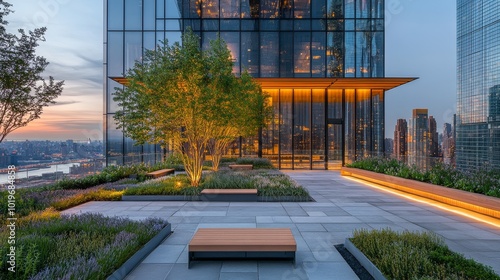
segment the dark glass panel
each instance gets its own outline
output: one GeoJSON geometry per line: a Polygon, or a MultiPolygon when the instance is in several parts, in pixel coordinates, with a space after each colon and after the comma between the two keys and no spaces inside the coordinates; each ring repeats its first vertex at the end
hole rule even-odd
{"type": "Polygon", "coordinates": [[[281,89],[280,92],[280,131],[280,168],[292,168],[292,136],[293,138],[292,130],[293,126],[292,103],[292,89],[281,89]]]}
{"type": "Polygon", "coordinates": [[[108,159],[108,163],[113,165],[114,164],[123,164],[123,134],[121,130],[117,129],[116,123],[114,119],[114,114],[108,114],[106,123],[107,129],[107,135],[106,140],[107,138],[106,149],[107,147],[106,155],[108,159]]]}
{"type": "Polygon", "coordinates": [[[384,77],[384,33],[382,32],[374,32],[373,35],[371,47],[371,57],[372,63],[371,68],[372,74],[371,72],[371,77],[384,77]]]}
{"type": "Polygon", "coordinates": [[[383,19],[379,19],[375,20],[372,21],[375,21],[372,26],[374,30],[379,31],[383,31],[385,28],[385,24],[383,19]]]}
{"type": "Polygon", "coordinates": [[[384,152],[384,143],[385,135],[384,126],[385,126],[384,122],[385,118],[384,109],[384,94],[383,90],[373,90],[372,104],[373,112],[373,141],[374,155],[378,156],[382,156],[384,152]]]}
{"type": "Polygon", "coordinates": [[[383,18],[384,16],[384,0],[371,0],[372,2],[371,8],[372,12],[372,18],[383,18]]]}
{"type": "Polygon", "coordinates": [[[241,0],[241,18],[259,18],[260,10],[259,4],[260,0],[241,0]]]}
{"type": "Polygon", "coordinates": [[[280,77],[293,77],[293,32],[281,32],[280,35],[280,77]]]}
{"type": "Polygon", "coordinates": [[[125,35],[125,63],[124,67],[125,71],[127,71],[134,66],[136,61],[142,61],[142,32],[126,32],[125,35]]]}
{"type": "Polygon", "coordinates": [[[165,16],[165,0],[156,0],[156,17],[159,18],[164,18],[165,16]]]}
{"type": "Polygon", "coordinates": [[[165,30],[170,31],[180,31],[181,29],[181,20],[165,20],[165,30]]]}
{"type": "Polygon", "coordinates": [[[155,2],[148,1],[144,1],[144,20],[143,27],[144,25],[144,30],[155,30],[155,22],[156,18],[155,11],[155,2]]]}
{"type": "Polygon", "coordinates": [[[311,32],[295,32],[294,35],[294,77],[311,77],[311,48],[310,44],[311,44],[311,32]]]}
{"type": "Polygon", "coordinates": [[[311,161],[310,155],[311,153],[311,89],[294,89],[294,110],[293,114],[294,120],[294,126],[293,135],[294,139],[293,143],[294,155],[294,169],[309,169],[311,161]]]}
{"type": "Polygon", "coordinates": [[[267,31],[279,30],[279,21],[277,20],[260,20],[260,30],[269,30],[267,31]]]}
{"type": "Polygon", "coordinates": [[[301,30],[306,31],[310,31],[311,29],[311,21],[308,19],[298,19],[294,20],[294,30],[299,31],[301,30]]]}
{"type": "Polygon", "coordinates": [[[279,0],[279,2],[280,8],[279,6],[280,11],[279,14],[280,18],[293,18],[294,14],[293,16],[292,1],[294,0],[279,0]]]}
{"type": "Polygon", "coordinates": [[[306,18],[310,18],[310,0],[294,0],[294,18],[299,19],[306,18]]]}
{"type": "Polygon", "coordinates": [[[326,0],[327,2],[327,17],[330,18],[344,18],[343,5],[343,1],[345,0],[326,0]]]}
{"type": "Polygon", "coordinates": [[[370,5],[370,0],[356,0],[356,18],[369,18],[371,15],[370,10],[371,12],[370,5]]]}
{"type": "Polygon", "coordinates": [[[258,137],[256,136],[254,137],[249,137],[243,138],[242,145],[242,156],[246,156],[255,157],[258,155],[258,137]]]}
{"type": "Polygon", "coordinates": [[[360,159],[370,157],[372,151],[371,147],[372,143],[372,137],[371,96],[371,90],[367,90],[357,89],[356,92],[356,159],[360,159]]]}
{"type": "Polygon", "coordinates": [[[345,0],[344,11],[345,18],[355,18],[355,0],[345,0]]]}
{"type": "Polygon", "coordinates": [[[260,69],[261,77],[277,77],[279,72],[279,37],[278,32],[260,32],[261,38],[261,46],[260,53],[261,51],[260,64],[260,69]]]}
{"type": "Polygon", "coordinates": [[[220,17],[223,18],[240,18],[240,0],[220,0],[220,17]]]}
{"type": "Polygon", "coordinates": [[[327,24],[327,20],[325,19],[313,19],[311,22],[311,29],[315,31],[324,30],[326,30],[327,24]]]}
{"type": "Polygon", "coordinates": [[[125,29],[128,30],[142,30],[142,0],[125,0],[125,29]]]}
{"type": "Polygon", "coordinates": [[[107,52],[108,65],[107,63],[108,72],[107,75],[113,77],[122,76],[124,71],[123,68],[123,32],[108,32],[107,47],[108,45],[107,52]]]}
{"type": "Polygon", "coordinates": [[[203,20],[202,21],[202,29],[205,31],[219,31],[219,20],[215,19],[213,20],[209,19],[205,19],[203,20]]]}
{"type": "Polygon", "coordinates": [[[181,17],[181,5],[180,7],[181,0],[166,0],[165,15],[166,18],[180,19],[181,17]]]}
{"type": "Polygon", "coordinates": [[[125,148],[124,155],[125,153],[124,159],[124,163],[127,164],[137,164],[141,162],[142,156],[142,145],[135,145],[135,141],[129,138],[125,138],[124,147],[125,148]]]}
{"type": "Polygon", "coordinates": [[[226,42],[227,46],[231,53],[233,64],[233,73],[238,74],[240,73],[240,33],[238,32],[225,32],[221,33],[221,38],[226,42]]]}
{"type": "Polygon", "coordinates": [[[267,127],[264,128],[262,133],[263,145],[263,153],[264,157],[270,159],[274,166],[278,166],[279,142],[279,89],[273,89],[271,90],[266,90],[270,97],[270,103],[273,108],[273,116],[269,123],[267,127]]]}
{"type": "Polygon", "coordinates": [[[328,90],[328,115],[329,123],[327,128],[328,138],[328,169],[339,169],[342,165],[342,153],[343,143],[342,124],[337,123],[340,120],[342,120],[343,116],[342,90],[328,90]]]}
{"type": "Polygon", "coordinates": [[[356,68],[355,67],[355,60],[356,56],[355,47],[355,33],[353,32],[345,32],[345,55],[344,59],[345,67],[344,66],[345,72],[345,77],[355,77],[356,68]]]}
{"type": "Polygon", "coordinates": [[[123,0],[108,0],[108,6],[107,10],[108,14],[107,19],[108,20],[107,25],[108,30],[122,30],[123,28],[124,4],[123,0]]]}
{"type": "Polygon", "coordinates": [[[120,109],[120,108],[117,104],[113,99],[114,95],[113,95],[116,91],[115,87],[116,88],[122,88],[124,87],[120,84],[108,78],[107,81],[107,113],[114,113],[120,109]]]}
{"type": "Polygon", "coordinates": [[[328,0],[312,0],[311,7],[311,17],[314,18],[325,18],[327,13],[326,1],[330,1],[328,0]]]}
{"type": "Polygon", "coordinates": [[[189,17],[192,18],[201,18],[201,5],[202,1],[196,0],[184,0],[185,2],[189,2],[189,17]]]}
{"type": "Polygon", "coordinates": [[[340,32],[328,32],[327,49],[328,77],[343,77],[344,73],[344,33],[340,32]]]}
{"type": "Polygon", "coordinates": [[[144,44],[143,52],[146,52],[146,50],[153,50],[155,49],[157,44],[155,36],[155,32],[144,32],[143,35],[143,46],[144,44]]]}
{"type": "Polygon", "coordinates": [[[201,17],[204,18],[218,18],[219,16],[219,0],[203,0],[205,1],[201,1],[201,17]]]}
{"type": "Polygon", "coordinates": [[[349,89],[345,89],[345,115],[344,122],[345,136],[344,140],[345,150],[345,164],[350,163],[356,160],[356,147],[355,143],[356,135],[356,124],[355,119],[356,113],[355,108],[356,110],[355,97],[355,90],[349,89]]]}
{"type": "Polygon", "coordinates": [[[370,77],[370,66],[371,50],[370,50],[372,38],[372,32],[356,32],[356,77],[370,77]]]}
{"type": "Polygon", "coordinates": [[[231,20],[223,19],[225,20],[220,20],[220,27],[221,31],[229,31],[233,30],[235,31],[239,31],[240,27],[240,20],[231,20]]]}
{"type": "Polygon", "coordinates": [[[201,29],[201,20],[194,19],[192,20],[183,20],[183,22],[184,30],[185,30],[189,27],[194,31],[200,31],[201,29]]]}
{"type": "Polygon", "coordinates": [[[241,20],[241,30],[246,31],[255,31],[259,30],[259,24],[258,20],[241,20]]]}
{"type": "Polygon", "coordinates": [[[325,151],[325,90],[321,89],[312,89],[312,137],[311,141],[312,149],[312,165],[313,169],[325,169],[325,157],[324,159],[325,151]]]}
{"type": "Polygon", "coordinates": [[[241,32],[241,61],[242,71],[247,70],[253,77],[258,76],[259,70],[259,32],[241,32]]]}
{"type": "Polygon", "coordinates": [[[342,19],[335,19],[331,20],[328,20],[328,30],[331,31],[343,31],[344,29],[344,20],[342,19]]]}
{"type": "Polygon", "coordinates": [[[313,32],[312,35],[311,49],[312,65],[312,77],[325,77],[326,71],[325,61],[326,43],[326,33],[322,32],[313,32]]]}
{"type": "Polygon", "coordinates": [[[371,31],[371,20],[366,20],[362,19],[364,20],[356,20],[356,30],[359,31],[371,31]]]}
{"type": "Polygon", "coordinates": [[[331,119],[342,119],[343,117],[343,113],[342,92],[344,92],[340,89],[332,89],[328,90],[328,118],[331,119]]]}
{"type": "Polygon", "coordinates": [[[349,31],[354,31],[355,29],[355,20],[348,19],[344,21],[344,27],[343,25],[344,30],[349,31]]]}
{"type": "Polygon", "coordinates": [[[284,19],[280,20],[280,30],[283,31],[292,31],[293,29],[293,20],[289,20],[284,19]]]}

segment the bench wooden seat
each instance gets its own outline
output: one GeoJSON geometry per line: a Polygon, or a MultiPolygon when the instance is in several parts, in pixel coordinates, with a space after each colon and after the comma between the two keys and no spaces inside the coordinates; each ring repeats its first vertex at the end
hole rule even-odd
{"type": "Polygon", "coordinates": [[[231,164],[233,165],[229,165],[229,168],[233,170],[251,170],[253,169],[253,165],[249,164],[231,164]]]}
{"type": "Polygon", "coordinates": [[[173,174],[175,173],[175,169],[163,169],[159,170],[147,173],[146,176],[150,178],[156,178],[168,175],[173,174]]]}
{"type": "Polygon", "coordinates": [[[210,258],[281,258],[292,259],[295,264],[295,255],[297,246],[293,234],[289,228],[199,228],[188,245],[188,269],[191,265],[191,261],[199,259],[210,258]]]}
{"type": "Polygon", "coordinates": [[[203,189],[200,194],[200,199],[204,201],[240,201],[238,202],[245,201],[257,201],[257,189],[203,189]]]}

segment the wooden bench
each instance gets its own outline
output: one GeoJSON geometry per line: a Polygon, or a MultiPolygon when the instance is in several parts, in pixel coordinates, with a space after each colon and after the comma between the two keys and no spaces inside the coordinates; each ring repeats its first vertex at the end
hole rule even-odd
{"type": "Polygon", "coordinates": [[[156,178],[168,175],[173,174],[175,173],[175,169],[162,169],[160,170],[159,170],[147,173],[146,176],[147,177],[152,178],[156,178]]]}
{"type": "Polygon", "coordinates": [[[203,189],[200,194],[201,194],[200,199],[203,201],[236,201],[240,202],[247,201],[257,201],[257,189],[203,189]]]}
{"type": "Polygon", "coordinates": [[[295,257],[297,245],[293,235],[289,228],[199,228],[188,245],[188,268],[190,268],[193,260],[212,258],[282,258],[291,259],[295,265],[295,257]]]}
{"type": "Polygon", "coordinates": [[[251,170],[253,169],[253,165],[249,164],[231,164],[233,165],[229,165],[229,168],[233,170],[251,170]]]}

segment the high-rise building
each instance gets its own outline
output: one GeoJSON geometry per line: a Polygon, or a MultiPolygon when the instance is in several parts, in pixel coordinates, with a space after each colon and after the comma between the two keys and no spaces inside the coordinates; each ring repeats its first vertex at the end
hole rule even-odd
{"type": "Polygon", "coordinates": [[[432,157],[438,157],[439,155],[439,147],[437,127],[437,123],[434,117],[430,115],[428,120],[429,122],[428,126],[429,128],[429,140],[428,138],[429,144],[429,156],[432,157]]]}
{"type": "Polygon", "coordinates": [[[454,140],[452,125],[446,122],[443,126],[443,138],[442,143],[443,157],[443,161],[445,164],[454,165],[455,163],[455,138],[454,140]]]}
{"type": "Polygon", "coordinates": [[[240,156],[262,156],[270,159],[279,168],[304,169],[317,169],[334,168],[356,159],[384,153],[384,141],[385,95],[386,91],[413,80],[413,78],[384,78],[384,0],[305,0],[283,1],[210,0],[105,0],[105,53],[104,57],[105,79],[105,149],[108,164],[120,164],[139,161],[152,162],[159,159],[160,146],[152,145],[135,146],[133,141],[124,137],[122,131],[117,128],[113,116],[119,108],[112,98],[113,89],[127,83],[123,74],[139,60],[146,49],[153,49],[158,41],[166,39],[171,43],[181,40],[182,33],[189,28],[201,38],[200,46],[204,49],[208,47],[210,41],[219,36],[226,42],[234,60],[233,72],[238,75],[243,71],[248,71],[271,97],[271,103],[274,110],[274,118],[260,135],[236,141],[229,151],[240,156]]]}
{"type": "Polygon", "coordinates": [[[479,1],[457,0],[457,77],[458,81],[457,104],[456,151],[456,164],[459,169],[467,170],[480,168],[485,165],[500,170],[500,132],[499,109],[500,67],[497,67],[500,63],[500,30],[500,1],[479,1]]]}
{"type": "Polygon", "coordinates": [[[389,157],[390,156],[394,153],[394,140],[391,138],[385,138],[385,155],[389,157]]]}
{"type": "Polygon", "coordinates": [[[413,109],[412,117],[409,122],[408,131],[408,163],[424,169],[428,167],[429,165],[428,161],[429,157],[429,132],[428,109],[413,109]]]}
{"type": "Polygon", "coordinates": [[[407,139],[408,128],[407,121],[404,119],[398,119],[395,127],[394,136],[394,150],[393,148],[395,158],[399,160],[406,161],[407,151],[407,147],[408,137],[407,139]]]}

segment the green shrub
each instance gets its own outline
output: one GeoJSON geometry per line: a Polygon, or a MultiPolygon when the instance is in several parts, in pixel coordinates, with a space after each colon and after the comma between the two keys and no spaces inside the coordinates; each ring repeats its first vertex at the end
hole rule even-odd
{"type": "Polygon", "coordinates": [[[454,252],[450,251],[441,238],[433,233],[414,233],[407,231],[400,233],[387,229],[370,231],[363,229],[361,230],[355,230],[351,239],[352,243],[370,259],[381,271],[387,279],[500,279],[491,268],[485,266],[454,252]]]}
{"type": "Polygon", "coordinates": [[[253,165],[253,168],[256,169],[274,169],[274,167],[270,161],[268,159],[264,158],[238,158],[236,161],[237,164],[249,164],[253,165]]]}

